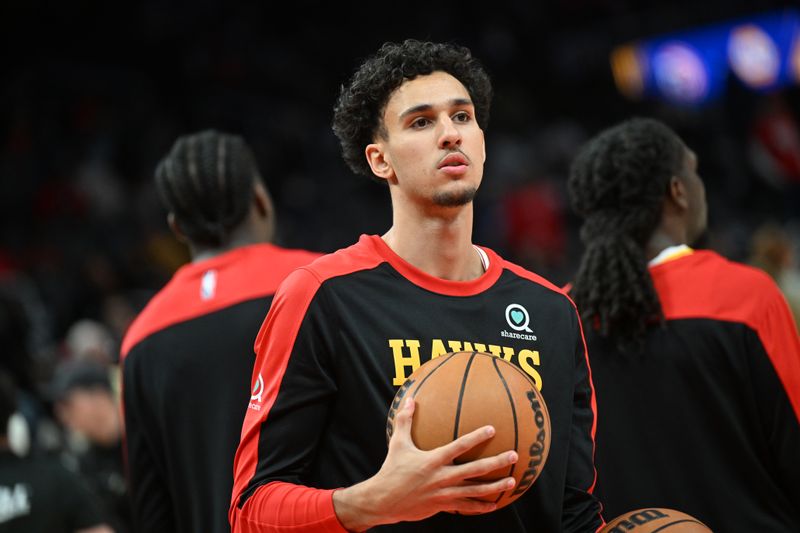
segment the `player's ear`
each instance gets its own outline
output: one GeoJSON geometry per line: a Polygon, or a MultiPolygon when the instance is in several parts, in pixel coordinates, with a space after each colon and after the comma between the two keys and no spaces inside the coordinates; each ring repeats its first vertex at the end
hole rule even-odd
{"type": "Polygon", "coordinates": [[[265,218],[271,218],[273,215],[274,209],[271,196],[264,185],[259,180],[255,180],[253,187],[253,199],[254,205],[260,215],[265,218]]]}
{"type": "Polygon", "coordinates": [[[386,153],[382,143],[371,143],[365,149],[365,154],[368,163],[374,175],[391,183],[395,177],[394,170],[389,157],[386,153]]]}
{"type": "Polygon", "coordinates": [[[267,188],[262,182],[260,178],[255,180],[253,187],[253,203],[252,208],[257,216],[259,222],[259,226],[263,232],[262,237],[265,242],[272,242],[275,233],[276,219],[274,205],[270,194],[267,188]]]}
{"type": "Polygon", "coordinates": [[[689,206],[688,192],[682,179],[677,176],[672,176],[669,183],[667,196],[669,200],[681,210],[687,210],[689,206]]]}
{"type": "Polygon", "coordinates": [[[185,234],[181,229],[179,224],[173,212],[169,212],[167,216],[167,221],[170,228],[173,233],[180,242],[188,243],[188,239],[185,234]]]}

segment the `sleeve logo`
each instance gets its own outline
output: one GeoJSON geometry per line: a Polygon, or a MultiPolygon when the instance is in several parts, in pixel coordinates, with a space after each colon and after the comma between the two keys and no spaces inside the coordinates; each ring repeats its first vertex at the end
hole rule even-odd
{"type": "Polygon", "coordinates": [[[252,389],[251,394],[250,400],[255,401],[262,402],[262,396],[264,389],[264,384],[263,379],[260,373],[259,374],[256,381],[252,389]]]}

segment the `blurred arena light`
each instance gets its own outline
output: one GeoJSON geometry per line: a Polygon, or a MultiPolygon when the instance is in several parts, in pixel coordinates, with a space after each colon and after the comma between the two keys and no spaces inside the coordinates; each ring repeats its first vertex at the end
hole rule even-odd
{"type": "Polygon", "coordinates": [[[610,61],[616,86],[621,93],[631,99],[659,99],[682,105],[700,105],[714,100],[724,93],[729,77],[734,76],[753,91],[768,91],[794,83],[800,83],[800,9],[792,8],[654,37],[622,45],[612,50],[610,61]]]}

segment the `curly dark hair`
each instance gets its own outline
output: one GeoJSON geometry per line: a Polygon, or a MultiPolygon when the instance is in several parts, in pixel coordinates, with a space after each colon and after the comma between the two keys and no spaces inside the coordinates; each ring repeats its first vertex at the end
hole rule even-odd
{"type": "Polygon", "coordinates": [[[571,290],[571,294],[585,322],[598,328],[601,335],[612,337],[620,351],[638,350],[643,347],[645,331],[650,323],[663,323],[663,312],[648,270],[645,247],[661,218],[663,199],[667,193],[671,177],[682,174],[686,147],[676,133],[660,121],[644,118],[634,118],[603,131],[583,147],[572,164],[568,184],[569,193],[574,211],[583,219],[580,235],[586,247],[571,290]]]}
{"type": "Polygon", "coordinates": [[[468,48],[451,44],[427,42],[409,39],[401,43],[386,43],[372,56],[365,60],[347,85],[342,86],[334,109],[333,130],[340,141],[344,160],[355,173],[372,177],[372,173],[364,155],[364,148],[374,141],[378,135],[384,135],[382,116],[391,94],[407,80],[438,71],[447,72],[460,81],[467,89],[475,107],[477,123],[485,130],[488,126],[492,89],[489,77],[481,64],[472,55],[468,48]]]}
{"type": "Polygon", "coordinates": [[[240,136],[209,130],[178,137],[170,151],[159,163],[155,172],[156,185],[163,204],[174,215],[181,230],[193,243],[211,246],[221,246],[232,230],[245,219],[252,201],[254,180],[261,179],[252,150],[240,136]]]}

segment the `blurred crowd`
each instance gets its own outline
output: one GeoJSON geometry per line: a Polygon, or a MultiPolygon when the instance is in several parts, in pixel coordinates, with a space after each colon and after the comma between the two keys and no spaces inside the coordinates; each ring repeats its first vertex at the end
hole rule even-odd
{"type": "MultiPolygon", "coordinates": [[[[20,454],[58,456],[100,495],[116,531],[125,531],[127,523],[121,425],[118,403],[118,346],[131,320],[189,255],[170,233],[152,181],[155,162],[178,135],[207,126],[242,134],[253,146],[278,210],[278,242],[325,253],[356,241],[360,233],[383,233],[392,220],[387,192],[382,185],[348,173],[329,125],[336,86],[360,59],[357,45],[344,46],[335,54],[309,45],[311,29],[302,31],[295,46],[262,35],[251,5],[208,33],[217,46],[190,51],[175,43],[170,57],[159,59],[157,51],[172,30],[159,26],[159,13],[144,13],[138,24],[147,25],[150,40],[144,43],[143,64],[129,58],[110,66],[108,61],[76,59],[57,54],[16,66],[3,89],[3,126],[0,141],[0,333],[3,347],[2,364],[19,386],[19,409],[28,430],[14,430],[11,441],[20,454]]],[[[448,25],[444,34],[471,46],[493,74],[497,94],[487,138],[488,164],[476,207],[475,240],[561,285],[571,280],[581,248],[576,221],[566,200],[566,178],[570,162],[580,145],[601,128],[635,113],[664,119],[695,150],[708,191],[710,230],[702,246],[766,270],[777,282],[800,317],[800,97],[798,87],[757,95],[732,82],[724,98],[701,109],[682,109],[655,102],[628,102],[614,92],[605,58],[598,66],[587,60],[585,73],[575,71],[584,53],[596,58],[604,43],[596,34],[569,28],[572,37],[524,38],[516,28],[507,29],[489,19],[469,40],[455,38],[463,28],[448,25]],[[557,46],[537,71],[530,65],[539,51],[532,46],[557,46]]],[[[208,29],[201,9],[182,31],[192,37],[208,29]]]]}

